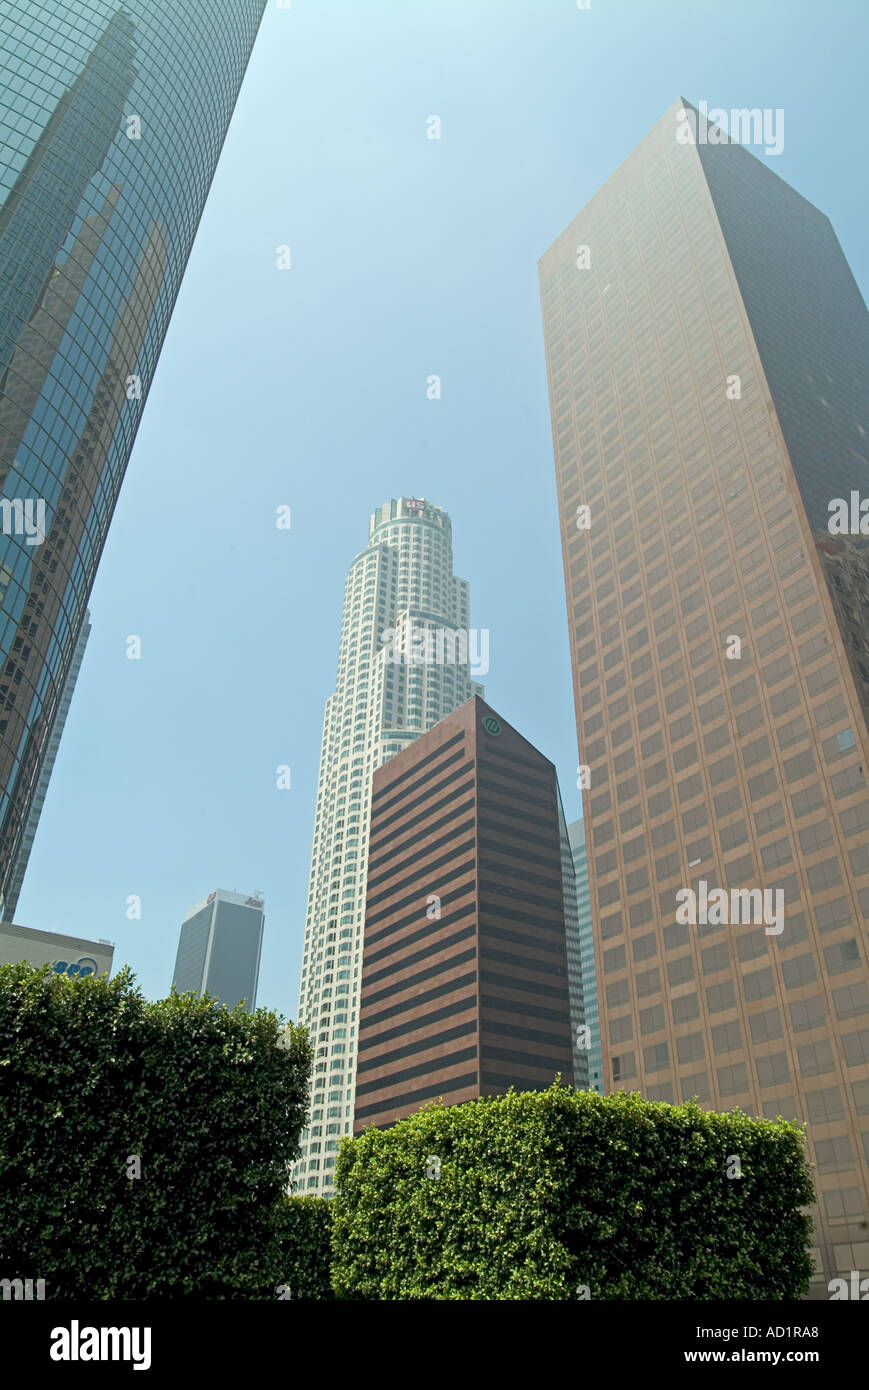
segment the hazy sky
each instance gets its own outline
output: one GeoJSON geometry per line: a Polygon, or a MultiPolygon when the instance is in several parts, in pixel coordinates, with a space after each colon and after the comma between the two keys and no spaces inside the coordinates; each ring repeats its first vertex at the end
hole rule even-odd
{"type": "Polygon", "coordinates": [[[558,766],[568,819],[578,816],[575,733],[536,267],[538,257],[678,96],[714,107],[770,107],[784,110],[784,149],[769,165],[829,216],[862,289],[869,283],[864,98],[869,5],[863,0],[593,0],[587,12],[570,0],[293,0],[289,10],[270,0],[182,287],[92,596],[93,628],[19,904],[20,924],[116,942],[115,966],[129,961],[149,998],[169,992],[181,917],[214,887],[265,894],[266,924],[258,1003],[295,1015],[323,704],[333,687],[346,568],[367,539],[369,512],[392,495],[428,496],[452,515],[456,573],[471,581],[471,625],[491,631],[487,700],[558,766]],[[276,789],[277,765],[292,766],[292,790],[276,789]],[[426,376],[439,374],[442,400],[426,400],[426,376]],[[276,529],[276,508],[292,507],[292,531],[276,529]],[[129,894],[142,897],[142,920],[126,920],[129,894]],[[141,636],[142,660],[126,659],[128,635],[141,636]],[[291,269],[276,268],[280,245],[291,246],[291,269]],[[440,117],[442,139],[426,138],[429,116],[440,117]]]}

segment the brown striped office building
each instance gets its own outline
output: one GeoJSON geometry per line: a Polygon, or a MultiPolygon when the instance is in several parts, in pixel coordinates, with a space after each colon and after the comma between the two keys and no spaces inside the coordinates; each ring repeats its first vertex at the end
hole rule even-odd
{"type": "Polygon", "coordinates": [[[511,1084],[519,1090],[546,1088],[559,1073],[565,1083],[573,1083],[575,1030],[582,1013],[571,968],[569,984],[568,941],[573,959],[569,879],[565,875],[560,800],[554,766],[478,697],[474,697],[375,772],[373,780],[366,915],[356,1081],[355,1130],[389,1126],[437,1097],[449,1104],[505,1092],[511,1084]]]}

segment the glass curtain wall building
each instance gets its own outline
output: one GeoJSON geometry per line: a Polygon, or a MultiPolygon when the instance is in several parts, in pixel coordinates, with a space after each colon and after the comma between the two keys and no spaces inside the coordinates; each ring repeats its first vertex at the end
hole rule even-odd
{"type": "Polygon", "coordinates": [[[189,912],[182,923],[172,985],[180,993],[211,994],[231,1010],[243,1001],[249,1013],[255,1009],[264,923],[264,902],[258,897],[217,889],[189,912]]]}
{"type": "Polygon", "coordinates": [[[14,873],[60,701],[77,647],[95,571],[187,259],[266,0],[116,0],[6,0],[0,11],[0,463],[2,526],[0,533],[0,892],[14,909],[14,873]]]}
{"type": "Polygon", "coordinates": [[[14,861],[5,898],[5,920],[13,921],[17,904],[60,744],[91,630],[90,615],[86,613],[80,629],[79,638],[61,692],[49,739],[40,766],[40,773],[14,861]]]}
{"type": "Polygon", "coordinates": [[[581,981],[585,1023],[589,1029],[590,1041],[587,1065],[588,1070],[587,1083],[588,1088],[603,1095],[603,1068],[600,1035],[591,905],[589,891],[587,857],[584,823],[581,819],[570,824],[568,834],[575,878],[577,907],[581,981]]]}
{"type": "Polygon", "coordinates": [[[580,758],[589,771],[583,800],[606,1092],[624,1086],[661,1101],[698,1097],[703,1107],[805,1121],[817,1192],[814,1292],[825,1298],[831,1277],[869,1270],[869,851],[869,732],[865,718],[869,639],[864,536],[830,534],[831,502],[869,494],[869,316],[829,220],[758,159],[680,99],[541,258],[540,280],[560,506],[580,758]]]}
{"type": "Polygon", "coordinates": [[[401,498],[385,503],[371,516],[368,543],[353,561],[347,577],[340,637],[337,686],[325,705],[299,1001],[299,1020],[309,1027],[316,1048],[310,1122],[302,1137],[302,1156],[293,1173],[299,1190],[330,1194],[339,1136],[352,1133],[363,925],[365,913],[371,790],[374,770],[484,688],[472,680],[473,633],[469,639],[469,585],[453,575],[451,521],[444,510],[423,498],[401,498]]]}
{"type": "Polygon", "coordinates": [[[562,868],[562,889],[565,935],[566,959],[570,1003],[573,1074],[573,1086],[579,1090],[588,1089],[589,1083],[590,1049],[584,1045],[585,1030],[588,1026],[585,1003],[581,937],[580,894],[581,886],[576,870],[568,824],[565,816],[560,788],[556,779],[556,796],[558,804],[559,837],[562,868]]]}

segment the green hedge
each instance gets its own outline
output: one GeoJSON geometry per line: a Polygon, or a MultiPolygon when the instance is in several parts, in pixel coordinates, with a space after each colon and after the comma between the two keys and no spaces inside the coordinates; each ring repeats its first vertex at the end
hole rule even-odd
{"type": "Polygon", "coordinates": [[[791,1124],[702,1111],[695,1103],[672,1106],[625,1093],[604,1097],[555,1085],[545,1092],[523,1092],[449,1107],[434,1104],[384,1132],[373,1129],[341,1145],[333,1210],[333,1285],[339,1297],[371,1299],[787,1299],[806,1293],[812,1265],[806,1251],[812,1223],[801,1210],[815,1199],[799,1130],[791,1124]]]}
{"type": "Polygon", "coordinates": [[[188,995],[147,1003],[126,969],[115,976],[74,980],[25,965],[0,967],[0,1278],[44,1278],[47,1298],[140,1299],[156,1297],[273,1298],[281,1260],[276,1215],[306,1113],[311,1050],[306,1032],[263,1009],[250,1014],[188,995]],[[134,1155],[141,1160],[141,1177],[128,1177],[134,1155]]]}
{"type": "Polygon", "coordinates": [[[277,1209],[277,1232],[280,1251],[279,1262],[279,1278],[275,1285],[281,1290],[279,1298],[330,1300],[333,1296],[331,1285],[331,1200],[313,1196],[292,1196],[283,1198],[277,1209]]]}

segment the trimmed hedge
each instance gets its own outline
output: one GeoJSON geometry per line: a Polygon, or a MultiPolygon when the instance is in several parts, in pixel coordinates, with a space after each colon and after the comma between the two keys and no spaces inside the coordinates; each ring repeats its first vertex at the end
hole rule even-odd
{"type": "Polygon", "coordinates": [[[604,1097],[555,1085],[542,1092],[524,1092],[447,1107],[435,1103],[383,1132],[372,1128],[341,1146],[337,1167],[337,1192],[333,1200],[333,1286],[338,1297],[373,1299],[790,1299],[807,1292],[812,1265],[807,1250],[812,1224],[801,1209],[815,1201],[800,1129],[790,1123],[702,1111],[695,1102],[673,1106],[625,1093],[604,1097]]]}
{"type": "Polygon", "coordinates": [[[126,968],[114,978],[71,979],[23,964],[0,967],[0,1278],[44,1278],[47,1299],[140,1299],[191,1295],[207,1298],[275,1298],[276,1272],[281,1266],[276,1215],[306,1115],[311,1048],[305,1029],[281,1023],[270,1011],[228,1010],[212,999],[176,994],[156,1003],[145,1001],[126,968]],[[141,1159],[141,1176],[128,1176],[133,1155],[141,1159]]]}
{"type": "Polygon", "coordinates": [[[277,1233],[280,1251],[279,1276],[275,1287],[282,1285],[287,1289],[286,1295],[294,1299],[332,1299],[331,1274],[331,1200],[314,1196],[288,1196],[283,1199],[277,1209],[277,1233]]]}

